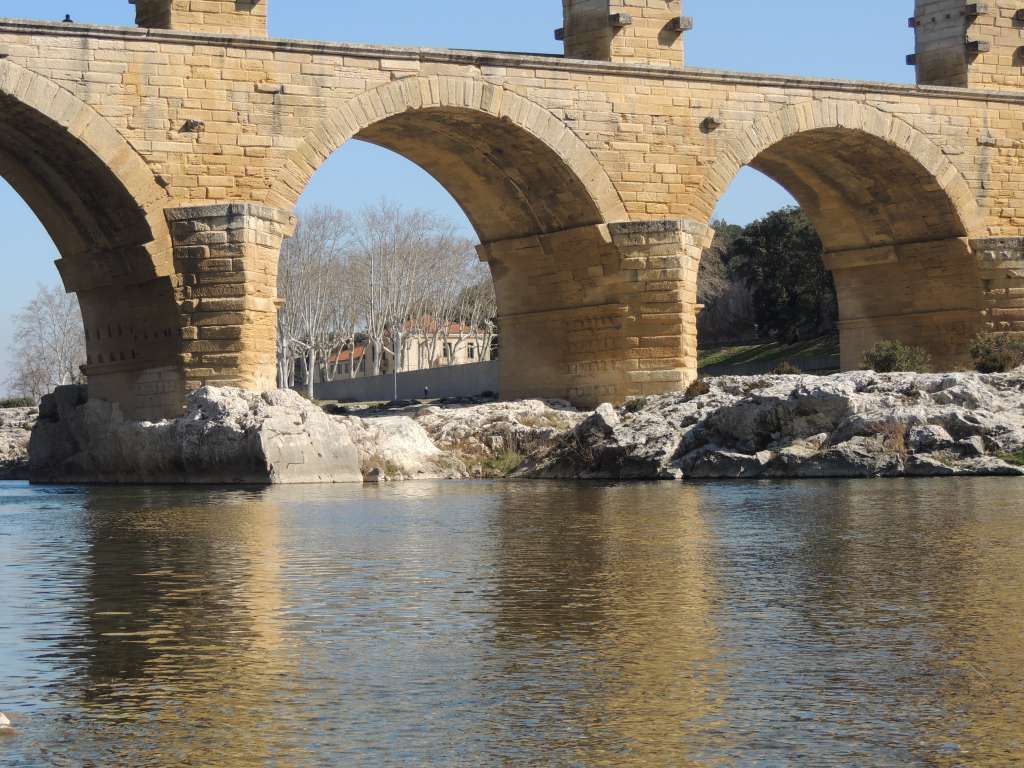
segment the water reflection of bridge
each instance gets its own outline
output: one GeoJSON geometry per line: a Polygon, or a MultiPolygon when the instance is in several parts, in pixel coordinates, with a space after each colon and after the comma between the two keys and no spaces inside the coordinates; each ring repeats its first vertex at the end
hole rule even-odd
{"type": "Polygon", "coordinates": [[[79,710],[66,720],[68,744],[94,742],[123,765],[152,764],[142,751],[161,743],[163,759],[173,763],[215,754],[219,765],[308,764],[330,754],[411,754],[590,765],[700,764],[702,759],[746,759],[784,749],[840,755],[853,744],[867,755],[903,754],[908,763],[998,765],[1024,759],[1019,727],[1024,720],[1024,596],[1017,520],[997,510],[1017,503],[1012,485],[982,481],[949,486],[948,505],[938,510],[932,484],[909,482],[857,485],[858,493],[837,492],[836,484],[712,486],[447,485],[351,491],[290,489],[208,496],[158,491],[91,491],[80,521],[89,554],[60,578],[76,585],[68,610],[75,619],[57,651],[73,663],[60,685],[79,710]]]}

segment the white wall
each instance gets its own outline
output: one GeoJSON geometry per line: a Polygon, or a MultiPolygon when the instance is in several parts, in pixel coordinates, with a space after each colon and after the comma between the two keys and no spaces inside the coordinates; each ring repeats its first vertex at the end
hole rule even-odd
{"type": "MultiPolygon", "coordinates": [[[[469,397],[478,395],[486,391],[498,393],[498,360],[482,363],[450,366],[398,374],[398,399],[423,398],[423,386],[430,386],[430,398],[449,397],[469,397]]],[[[314,385],[316,400],[388,401],[394,397],[394,377],[389,375],[351,379],[340,379],[333,382],[314,385]]]]}

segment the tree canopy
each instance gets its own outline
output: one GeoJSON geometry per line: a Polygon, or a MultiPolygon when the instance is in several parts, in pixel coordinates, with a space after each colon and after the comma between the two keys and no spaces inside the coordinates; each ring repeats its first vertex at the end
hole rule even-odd
{"type": "MultiPolygon", "coordinates": [[[[748,308],[734,296],[737,326],[748,321],[747,312],[757,327],[755,336],[790,343],[819,336],[834,331],[838,314],[836,294],[831,274],[824,268],[822,244],[811,222],[799,208],[787,207],[769,213],[738,231],[728,224],[724,228],[724,240],[719,243],[719,253],[710,253],[712,264],[717,260],[724,262],[724,272],[732,283],[740,282],[750,298],[748,308]]],[[[719,288],[713,299],[727,295],[729,290],[719,288]]]]}

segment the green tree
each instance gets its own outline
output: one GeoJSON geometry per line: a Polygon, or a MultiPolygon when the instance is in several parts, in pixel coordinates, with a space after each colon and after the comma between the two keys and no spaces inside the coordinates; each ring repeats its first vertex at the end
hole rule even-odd
{"type": "Polygon", "coordinates": [[[831,274],[824,268],[822,244],[811,222],[799,208],[787,207],[770,213],[749,225],[729,245],[727,263],[731,273],[746,284],[752,294],[753,307],[761,336],[790,343],[816,337],[834,330],[838,313],[835,289],[831,274]]]}

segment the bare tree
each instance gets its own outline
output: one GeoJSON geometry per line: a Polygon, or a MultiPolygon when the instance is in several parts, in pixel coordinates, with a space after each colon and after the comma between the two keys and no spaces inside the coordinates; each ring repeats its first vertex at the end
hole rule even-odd
{"type": "Polygon", "coordinates": [[[279,313],[278,358],[280,387],[295,387],[297,368],[302,372],[310,397],[315,379],[330,381],[338,377],[341,353],[350,350],[348,374],[356,377],[359,364],[370,374],[381,374],[385,355],[391,355],[398,370],[413,349],[418,357],[415,368],[432,367],[444,363],[442,344],[449,343],[452,327],[460,335],[455,347],[482,327],[481,350],[489,348],[494,332],[493,288],[469,241],[451,223],[436,215],[384,202],[364,209],[352,219],[337,209],[315,208],[304,213],[293,237],[284,243],[279,264],[278,291],[285,302],[279,313]],[[358,357],[359,346],[365,341],[368,354],[358,357]]]}
{"type": "Polygon", "coordinates": [[[423,300],[415,321],[415,329],[422,342],[418,347],[423,358],[419,363],[420,368],[434,367],[451,361],[443,359],[443,346],[453,326],[458,323],[462,313],[461,301],[465,289],[473,282],[479,263],[471,241],[464,238],[441,237],[434,244],[429,271],[432,277],[423,288],[423,300]]]}
{"type": "Polygon", "coordinates": [[[39,285],[36,295],[14,317],[14,331],[11,349],[14,366],[8,384],[14,393],[37,400],[58,386],[82,382],[81,368],[86,362],[85,338],[81,314],[77,297],[56,286],[48,288],[39,285]]]}
{"type": "Polygon", "coordinates": [[[394,344],[395,338],[414,329],[421,319],[450,303],[451,297],[437,283],[453,279],[447,271],[445,256],[465,247],[452,224],[437,216],[423,211],[411,211],[384,201],[360,212],[352,243],[352,259],[362,305],[362,317],[372,353],[372,372],[379,375],[385,353],[393,354],[395,367],[400,367],[404,343],[394,344]]]}
{"type": "Polygon", "coordinates": [[[350,277],[347,273],[347,246],[350,235],[350,219],[344,212],[328,207],[314,207],[303,214],[293,236],[283,243],[278,270],[278,291],[285,303],[279,314],[278,357],[280,387],[294,384],[294,366],[297,359],[303,369],[307,396],[312,397],[317,372],[325,372],[332,352],[347,343],[346,333],[353,333],[356,322],[352,317],[350,277]],[[338,327],[343,317],[345,328],[338,327]]]}
{"type": "Polygon", "coordinates": [[[471,283],[460,293],[459,306],[459,325],[458,340],[455,348],[469,340],[474,342],[479,360],[485,360],[497,333],[497,307],[492,278],[486,266],[478,264],[470,273],[471,283]]]}

